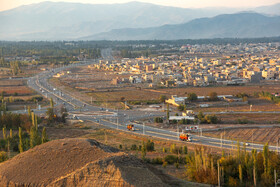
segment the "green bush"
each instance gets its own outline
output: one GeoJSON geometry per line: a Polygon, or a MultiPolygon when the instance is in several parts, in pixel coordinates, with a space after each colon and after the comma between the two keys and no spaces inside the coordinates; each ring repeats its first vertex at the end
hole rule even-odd
{"type": "Polygon", "coordinates": [[[178,157],[174,155],[168,155],[164,157],[164,161],[168,163],[169,164],[173,164],[177,162],[178,161],[178,157]]]}
{"type": "Polygon", "coordinates": [[[154,118],[154,122],[157,123],[163,123],[163,119],[159,117],[155,117],[157,118],[154,118]]]}
{"type": "Polygon", "coordinates": [[[131,150],[137,150],[137,145],[133,144],[131,147],[131,150]]]}
{"type": "Polygon", "coordinates": [[[153,158],[151,161],[152,164],[163,164],[163,159],[159,157],[155,157],[157,158],[153,158]]]}
{"type": "Polygon", "coordinates": [[[249,122],[249,120],[247,118],[243,117],[241,119],[237,119],[238,124],[248,124],[249,122]]]}
{"type": "Polygon", "coordinates": [[[6,152],[2,151],[0,153],[0,162],[2,162],[8,160],[8,157],[6,152]]]}
{"type": "Polygon", "coordinates": [[[146,149],[149,153],[150,152],[154,151],[154,142],[153,142],[149,140],[148,140],[146,144],[145,143],[146,149]]]}

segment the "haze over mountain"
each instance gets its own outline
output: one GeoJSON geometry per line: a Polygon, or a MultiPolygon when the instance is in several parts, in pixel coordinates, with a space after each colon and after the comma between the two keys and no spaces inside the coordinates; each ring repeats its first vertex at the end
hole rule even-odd
{"type": "Polygon", "coordinates": [[[187,23],[183,24],[171,25],[166,25],[158,27],[147,28],[143,29],[118,29],[84,38],[82,39],[89,40],[152,40],[156,39],[161,40],[192,39],[215,38],[250,38],[265,37],[280,36],[280,16],[270,17],[255,13],[240,13],[236,14],[230,14],[220,15],[213,18],[204,18],[196,19],[187,23]]]}
{"type": "MultiPolygon", "coordinates": [[[[100,5],[73,3],[67,3],[61,2],[57,3],[53,2],[45,2],[41,3],[23,6],[6,11],[0,12],[0,40],[73,40],[83,38],[96,38],[96,36],[105,36],[104,32],[108,32],[114,29],[131,28],[141,28],[136,32],[141,32],[143,28],[156,27],[168,24],[179,24],[187,22],[197,18],[216,16],[223,13],[232,13],[240,11],[240,9],[220,8],[188,9],[162,6],[146,3],[133,2],[122,4],[100,5]]],[[[272,14],[277,13],[277,7],[280,9],[280,6],[268,6],[265,9],[259,8],[265,14],[272,14]]],[[[141,38],[145,39],[144,34],[141,38]]],[[[166,27],[173,27],[171,26],[163,26],[166,27]]],[[[115,30],[111,32],[117,32],[115,30]]]]}

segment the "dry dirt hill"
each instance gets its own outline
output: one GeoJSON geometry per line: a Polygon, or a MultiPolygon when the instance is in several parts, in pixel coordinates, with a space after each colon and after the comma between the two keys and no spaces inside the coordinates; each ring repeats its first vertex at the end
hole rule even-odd
{"type": "Polygon", "coordinates": [[[146,186],[176,186],[179,184],[170,184],[171,178],[151,166],[146,164],[139,159],[131,155],[121,152],[114,148],[103,145],[94,140],[84,139],[63,139],[59,140],[55,140],[36,147],[18,155],[15,157],[1,164],[0,165],[0,186],[26,186],[30,187],[35,186],[93,186],[146,186]]]}

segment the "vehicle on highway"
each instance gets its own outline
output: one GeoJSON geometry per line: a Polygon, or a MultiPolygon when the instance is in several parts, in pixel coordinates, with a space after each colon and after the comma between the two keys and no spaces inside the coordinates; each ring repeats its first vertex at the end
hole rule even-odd
{"type": "Polygon", "coordinates": [[[189,134],[183,133],[181,133],[179,137],[180,139],[180,140],[184,141],[188,141],[191,142],[192,140],[189,134]]]}
{"type": "Polygon", "coordinates": [[[127,126],[127,130],[135,131],[134,125],[132,124],[128,124],[127,126]]]}

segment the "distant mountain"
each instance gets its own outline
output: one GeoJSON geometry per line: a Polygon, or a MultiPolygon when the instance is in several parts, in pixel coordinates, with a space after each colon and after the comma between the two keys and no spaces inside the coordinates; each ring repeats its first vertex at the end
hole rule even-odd
{"type": "MultiPolygon", "coordinates": [[[[226,13],[230,14],[242,11],[258,11],[268,15],[280,13],[279,9],[280,5],[261,7],[246,10],[226,8],[215,8],[193,9],[188,9],[156,5],[147,3],[133,2],[122,4],[86,4],[58,2],[45,2],[41,3],[28,5],[5,11],[0,12],[0,40],[74,40],[82,38],[130,38],[132,39],[136,34],[138,38],[169,38],[186,37],[184,28],[187,28],[189,37],[192,38],[200,37],[232,35],[233,34],[219,34],[221,31],[216,34],[212,33],[200,35],[203,32],[196,23],[207,25],[206,22],[210,21],[209,26],[213,27],[211,19],[196,20],[187,24],[181,26],[172,24],[182,24],[198,18],[211,17],[226,13]],[[116,30],[116,29],[132,28],[131,33],[127,29],[123,30],[116,30]],[[181,34],[177,36],[172,34],[180,31],[181,29],[181,34]],[[172,31],[173,28],[181,28],[175,32],[172,31]],[[125,37],[123,33],[117,34],[117,32],[127,32],[125,37]],[[106,36],[110,30],[111,37],[106,36]],[[150,28],[162,26],[164,26],[159,28],[150,28]],[[149,31],[148,34],[142,33],[149,31]],[[142,28],[136,30],[134,28],[142,28]]],[[[243,25],[250,27],[247,23],[243,25]]],[[[254,33],[258,31],[252,30],[254,33]]],[[[251,28],[256,26],[252,25],[251,28]]]]}
{"type": "Polygon", "coordinates": [[[276,4],[268,6],[264,6],[258,7],[254,9],[253,10],[253,11],[264,14],[271,15],[280,15],[280,3],[276,4]]]}
{"type": "Polygon", "coordinates": [[[41,3],[23,6],[6,11],[0,12],[0,40],[62,40],[75,39],[103,32],[109,31],[113,29],[128,28],[143,28],[161,26],[165,24],[177,24],[186,22],[196,18],[217,16],[222,13],[232,13],[238,11],[237,9],[221,9],[217,8],[205,9],[188,9],[162,6],[146,3],[133,2],[122,4],[114,4],[98,5],[74,3],[56,2],[45,2],[41,3]]]}
{"type": "Polygon", "coordinates": [[[119,29],[113,30],[109,32],[102,33],[87,37],[81,39],[88,40],[152,40],[156,39],[163,40],[188,39],[216,38],[250,38],[263,37],[280,36],[280,16],[270,17],[255,13],[239,13],[237,14],[227,14],[221,15],[211,18],[202,18],[193,20],[184,24],[166,25],[158,27],[135,29],[127,28],[129,29],[119,29]]]}

